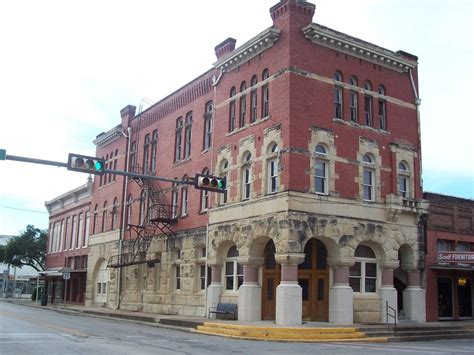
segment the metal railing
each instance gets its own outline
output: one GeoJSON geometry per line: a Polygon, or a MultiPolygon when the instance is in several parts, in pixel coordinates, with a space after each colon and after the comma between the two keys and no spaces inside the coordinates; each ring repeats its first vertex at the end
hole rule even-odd
{"type": "Polygon", "coordinates": [[[396,335],[397,329],[397,310],[394,308],[390,306],[389,305],[387,300],[386,303],[386,325],[389,326],[390,326],[389,321],[389,316],[391,319],[392,317],[394,321],[393,326],[394,324],[394,332],[396,335]]]}

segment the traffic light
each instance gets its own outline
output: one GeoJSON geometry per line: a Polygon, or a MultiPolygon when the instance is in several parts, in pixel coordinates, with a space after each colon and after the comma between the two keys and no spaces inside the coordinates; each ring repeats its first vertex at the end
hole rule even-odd
{"type": "Polygon", "coordinates": [[[87,156],[71,153],[68,156],[68,160],[67,169],[73,171],[84,172],[92,174],[100,175],[104,174],[105,160],[101,158],[87,156]]]}
{"type": "Polygon", "coordinates": [[[196,174],[194,184],[195,188],[204,190],[217,192],[221,193],[225,192],[226,188],[226,177],[219,177],[200,174],[196,174]]]}

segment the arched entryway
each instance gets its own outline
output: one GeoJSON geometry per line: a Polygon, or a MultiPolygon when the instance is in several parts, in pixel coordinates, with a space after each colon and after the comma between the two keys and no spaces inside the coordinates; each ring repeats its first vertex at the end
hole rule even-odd
{"type": "Polygon", "coordinates": [[[303,320],[314,321],[328,321],[328,310],[329,282],[327,262],[327,251],[325,246],[320,240],[313,238],[306,243],[304,251],[305,255],[305,261],[298,265],[298,282],[302,289],[302,314],[303,320]]]}
{"type": "Polygon", "coordinates": [[[275,247],[274,243],[271,239],[266,245],[264,251],[263,277],[262,280],[262,320],[275,320],[276,302],[276,289],[280,282],[281,276],[281,269],[280,264],[277,264],[275,260],[275,247]]]}

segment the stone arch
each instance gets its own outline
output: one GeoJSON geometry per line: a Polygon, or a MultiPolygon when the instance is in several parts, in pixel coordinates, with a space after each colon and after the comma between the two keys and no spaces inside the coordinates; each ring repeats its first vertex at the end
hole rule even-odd
{"type": "Polygon", "coordinates": [[[215,258],[217,263],[221,265],[223,264],[226,258],[228,250],[233,246],[235,245],[240,255],[241,253],[239,246],[232,240],[227,239],[220,242],[215,250],[215,258]]]}
{"type": "Polygon", "coordinates": [[[400,246],[398,253],[399,253],[400,267],[401,269],[405,270],[409,270],[416,269],[416,266],[417,256],[412,246],[408,244],[405,243],[400,246]]]}
{"type": "Polygon", "coordinates": [[[92,285],[91,284],[93,298],[95,302],[106,302],[107,298],[107,291],[103,292],[104,282],[107,284],[110,278],[110,274],[107,268],[107,260],[101,256],[96,262],[93,270],[92,285]],[[101,284],[101,290],[98,289],[98,285],[99,281],[101,284]]]}
{"type": "Polygon", "coordinates": [[[265,248],[267,244],[271,239],[274,243],[273,239],[267,236],[262,236],[254,238],[253,238],[249,244],[248,252],[248,256],[252,258],[258,258],[263,257],[265,248]]]}
{"type": "Polygon", "coordinates": [[[340,252],[340,248],[338,244],[335,239],[326,237],[324,236],[320,236],[310,235],[301,242],[301,251],[303,254],[307,243],[313,238],[318,240],[322,242],[322,243],[326,249],[327,253],[327,258],[332,260],[341,258],[340,252]]]}

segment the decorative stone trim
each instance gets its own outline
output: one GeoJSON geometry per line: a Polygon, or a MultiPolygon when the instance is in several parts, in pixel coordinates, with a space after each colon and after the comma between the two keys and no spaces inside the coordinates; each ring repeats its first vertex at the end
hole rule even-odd
{"type": "Polygon", "coordinates": [[[275,260],[278,264],[285,265],[297,265],[303,262],[305,258],[305,254],[303,253],[290,253],[286,254],[275,254],[275,260]]]}
{"type": "Polygon", "coordinates": [[[350,55],[385,67],[401,73],[417,67],[417,63],[415,60],[411,61],[404,58],[399,54],[389,50],[361,40],[343,33],[339,32],[318,24],[313,23],[303,28],[302,31],[306,38],[315,43],[350,55]]]}
{"type": "Polygon", "coordinates": [[[121,126],[118,126],[105,133],[103,133],[97,136],[95,140],[93,140],[93,144],[100,147],[104,147],[110,144],[118,139],[122,136],[122,130],[121,126]]]}
{"type": "Polygon", "coordinates": [[[220,69],[224,72],[229,72],[235,69],[245,62],[255,57],[274,45],[274,44],[279,38],[281,30],[271,27],[270,27],[248,41],[241,46],[213,64],[214,67],[220,69]]]}

